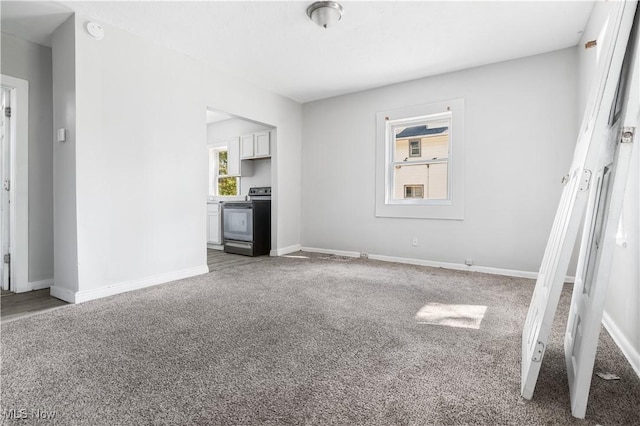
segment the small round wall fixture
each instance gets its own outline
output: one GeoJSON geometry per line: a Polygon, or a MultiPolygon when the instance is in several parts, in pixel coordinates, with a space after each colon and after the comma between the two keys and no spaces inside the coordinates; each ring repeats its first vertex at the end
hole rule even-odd
{"type": "Polygon", "coordinates": [[[92,22],[88,22],[86,25],[86,30],[89,35],[94,39],[98,40],[102,40],[104,37],[104,30],[102,26],[98,23],[93,21],[92,22]]]}
{"type": "Polygon", "coordinates": [[[340,21],[344,12],[343,6],[336,2],[332,1],[318,1],[310,5],[307,9],[307,14],[311,20],[323,28],[327,28],[333,26],[339,21],[340,21]]]}

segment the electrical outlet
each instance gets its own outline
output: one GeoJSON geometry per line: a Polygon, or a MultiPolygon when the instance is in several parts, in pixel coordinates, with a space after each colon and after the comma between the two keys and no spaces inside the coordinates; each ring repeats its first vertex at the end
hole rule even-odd
{"type": "Polygon", "coordinates": [[[369,253],[363,252],[360,253],[360,258],[364,259],[368,259],[369,255],[367,254],[369,253]]]}
{"type": "Polygon", "coordinates": [[[418,245],[418,237],[416,236],[414,236],[412,240],[412,246],[417,247],[418,245]]]}
{"type": "Polygon", "coordinates": [[[473,260],[471,259],[465,259],[465,265],[470,266],[474,265],[473,264],[473,260]]]}

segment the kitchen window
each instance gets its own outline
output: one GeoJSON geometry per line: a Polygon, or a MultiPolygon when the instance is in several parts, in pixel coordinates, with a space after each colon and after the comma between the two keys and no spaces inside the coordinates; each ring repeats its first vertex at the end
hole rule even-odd
{"type": "Polygon", "coordinates": [[[463,138],[464,102],[461,98],[449,101],[377,113],[377,124],[376,217],[397,217],[451,219],[463,219],[464,185],[464,159],[463,138]]]}
{"type": "Polygon", "coordinates": [[[209,151],[210,175],[209,196],[235,196],[239,195],[239,178],[235,176],[228,176],[228,149],[225,145],[224,147],[210,148],[209,151]]]}

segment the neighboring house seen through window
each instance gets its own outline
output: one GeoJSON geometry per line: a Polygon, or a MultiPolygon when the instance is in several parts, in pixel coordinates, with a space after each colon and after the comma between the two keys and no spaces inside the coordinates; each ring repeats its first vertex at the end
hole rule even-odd
{"type": "Polygon", "coordinates": [[[390,177],[393,183],[391,196],[393,200],[400,200],[410,198],[421,198],[427,200],[447,200],[449,196],[449,142],[450,112],[432,117],[419,118],[416,122],[392,124],[390,125],[393,135],[392,150],[394,170],[390,177]],[[406,189],[419,186],[424,189],[418,193],[406,189]]]}

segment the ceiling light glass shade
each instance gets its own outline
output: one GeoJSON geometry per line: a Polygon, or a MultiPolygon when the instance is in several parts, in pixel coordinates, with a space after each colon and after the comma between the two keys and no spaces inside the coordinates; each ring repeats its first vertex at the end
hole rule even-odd
{"type": "Polygon", "coordinates": [[[343,14],[343,7],[338,3],[331,1],[319,1],[310,5],[307,10],[307,14],[311,20],[320,26],[327,28],[332,26],[340,20],[343,14]]]}

